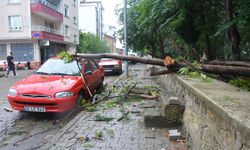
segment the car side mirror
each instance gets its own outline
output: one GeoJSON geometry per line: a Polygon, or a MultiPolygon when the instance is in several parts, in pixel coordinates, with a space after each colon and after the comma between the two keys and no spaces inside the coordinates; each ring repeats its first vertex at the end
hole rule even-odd
{"type": "Polygon", "coordinates": [[[88,71],[84,73],[86,74],[84,75],[92,75],[92,71],[88,71]]]}

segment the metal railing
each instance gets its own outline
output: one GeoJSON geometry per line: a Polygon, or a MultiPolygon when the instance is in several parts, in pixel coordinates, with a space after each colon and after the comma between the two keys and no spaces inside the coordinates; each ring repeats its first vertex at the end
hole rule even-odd
{"type": "Polygon", "coordinates": [[[63,36],[64,35],[63,31],[59,30],[52,29],[44,26],[32,26],[32,31],[41,31],[55,34],[63,36]]]}
{"type": "Polygon", "coordinates": [[[32,4],[36,4],[39,3],[44,5],[54,10],[56,10],[56,11],[61,13],[61,9],[50,2],[46,0],[30,0],[31,5],[32,4]]]}

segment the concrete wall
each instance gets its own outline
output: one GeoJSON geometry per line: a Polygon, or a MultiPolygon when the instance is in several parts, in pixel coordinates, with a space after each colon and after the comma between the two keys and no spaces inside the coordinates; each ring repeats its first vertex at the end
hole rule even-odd
{"type": "Polygon", "coordinates": [[[250,92],[245,91],[220,81],[214,80],[207,82],[203,81],[200,79],[193,79],[172,75],[163,75],[160,79],[166,88],[166,92],[173,93],[179,97],[185,105],[185,110],[183,118],[183,126],[187,144],[187,149],[194,150],[250,150],[250,98],[250,92]]]}

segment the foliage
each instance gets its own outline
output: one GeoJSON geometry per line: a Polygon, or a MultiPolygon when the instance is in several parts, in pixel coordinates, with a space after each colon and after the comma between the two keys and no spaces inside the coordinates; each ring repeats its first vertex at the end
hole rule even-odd
{"type": "Polygon", "coordinates": [[[95,131],[95,138],[100,139],[103,137],[103,132],[101,131],[97,131],[99,130],[95,131]]]}
{"type": "Polygon", "coordinates": [[[95,146],[95,145],[90,143],[86,143],[82,146],[86,149],[94,148],[95,146]]]}
{"type": "Polygon", "coordinates": [[[63,60],[64,60],[65,63],[69,63],[73,61],[74,59],[74,57],[67,52],[63,51],[65,52],[60,52],[57,56],[61,58],[63,60]]]}
{"type": "Polygon", "coordinates": [[[79,44],[77,48],[77,51],[81,53],[101,53],[110,52],[110,51],[107,45],[106,41],[102,40],[97,36],[91,33],[86,33],[80,32],[79,44]]]}
{"type": "MultiPolygon", "coordinates": [[[[160,57],[164,58],[168,55],[181,56],[187,59],[196,60],[200,60],[204,53],[209,60],[215,59],[226,60],[232,58],[233,42],[232,37],[228,34],[229,29],[234,25],[240,33],[240,50],[241,58],[245,60],[250,60],[250,45],[249,41],[250,35],[250,25],[249,27],[250,19],[249,15],[250,13],[250,0],[244,0],[239,1],[235,0],[227,0],[228,2],[232,1],[233,12],[226,11],[223,2],[215,0],[191,0],[187,1],[179,0],[128,0],[128,44],[130,48],[136,51],[145,52],[150,54],[155,57],[160,57]],[[226,16],[231,14],[232,12],[232,20],[228,20],[226,16]]],[[[124,14],[123,9],[118,9],[117,12],[121,24],[123,24],[123,18],[124,14]]],[[[123,36],[123,28],[118,32],[122,38],[123,36]]]]}
{"type": "Polygon", "coordinates": [[[249,91],[250,91],[250,79],[244,78],[246,79],[242,78],[238,78],[238,79],[231,80],[230,79],[229,84],[239,87],[243,89],[245,89],[249,91]]]}
{"type": "Polygon", "coordinates": [[[95,117],[95,121],[103,121],[107,122],[113,120],[114,118],[113,117],[109,117],[101,115],[102,114],[97,114],[95,117]]]}

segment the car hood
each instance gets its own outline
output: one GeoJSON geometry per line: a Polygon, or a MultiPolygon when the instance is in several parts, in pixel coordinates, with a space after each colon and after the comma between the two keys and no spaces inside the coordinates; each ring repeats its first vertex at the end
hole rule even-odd
{"type": "Polygon", "coordinates": [[[15,84],[12,88],[16,89],[19,95],[20,94],[34,94],[51,95],[51,96],[58,92],[70,90],[73,85],[75,85],[76,82],[80,80],[80,77],[76,76],[66,76],[48,75],[32,75],[28,77],[23,79],[15,84]]]}

